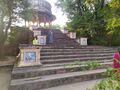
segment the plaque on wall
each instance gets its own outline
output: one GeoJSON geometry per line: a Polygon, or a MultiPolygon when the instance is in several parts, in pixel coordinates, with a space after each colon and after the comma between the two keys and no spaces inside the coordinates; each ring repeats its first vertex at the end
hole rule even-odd
{"type": "Polygon", "coordinates": [[[24,62],[35,62],[36,60],[36,52],[24,52],[24,62]]]}

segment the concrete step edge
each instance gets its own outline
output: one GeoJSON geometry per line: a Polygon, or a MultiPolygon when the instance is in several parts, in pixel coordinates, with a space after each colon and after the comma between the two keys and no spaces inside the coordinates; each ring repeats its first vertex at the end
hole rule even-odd
{"type": "Polygon", "coordinates": [[[50,75],[37,77],[33,78],[22,79],[12,80],[10,86],[10,90],[34,90],[32,89],[36,90],[39,90],[43,88],[47,88],[49,87],[61,85],[75,82],[80,82],[88,80],[97,79],[105,76],[102,74],[107,70],[105,69],[100,69],[98,70],[92,70],[88,71],[76,72],[61,74],[50,75]]]}

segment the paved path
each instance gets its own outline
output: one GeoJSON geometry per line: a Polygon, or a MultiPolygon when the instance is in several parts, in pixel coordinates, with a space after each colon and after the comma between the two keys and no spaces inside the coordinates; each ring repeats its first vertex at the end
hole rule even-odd
{"type": "Polygon", "coordinates": [[[13,56],[9,56],[4,59],[0,59],[0,67],[3,66],[13,66],[15,61],[15,57],[13,56]]]}
{"type": "Polygon", "coordinates": [[[96,81],[97,82],[101,80],[91,80],[93,81],[88,81],[76,83],[72,84],[64,85],[56,87],[54,87],[46,89],[41,89],[44,90],[87,90],[85,89],[90,88],[95,85],[96,81]]]}

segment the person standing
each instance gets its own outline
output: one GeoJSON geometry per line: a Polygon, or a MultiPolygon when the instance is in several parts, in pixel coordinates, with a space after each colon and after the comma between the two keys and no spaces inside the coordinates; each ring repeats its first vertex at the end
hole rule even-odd
{"type": "Polygon", "coordinates": [[[48,34],[48,43],[51,44],[53,43],[53,33],[51,29],[48,34]]]}
{"type": "Polygon", "coordinates": [[[113,64],[114,70],[115,68],[116,73],[120,73],[120,48],[118,48],[116,52],[114,52],[113,64]]]}

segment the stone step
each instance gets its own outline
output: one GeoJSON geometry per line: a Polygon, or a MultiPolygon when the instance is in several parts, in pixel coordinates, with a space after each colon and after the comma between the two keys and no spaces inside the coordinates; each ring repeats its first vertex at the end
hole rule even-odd
{"type": "Polygon", "coordinates": [[[44,64],[48,64],[59,63],[68,62],[81,61],[87,61],[92,60],[90,61],[94,60],[92,61],[97,60],[107,60],[105,59],[109,60],[110,58],[110,60],[114,57],[112,56],[108,56],[110,57],[107,56],[105,57],[87,57],[77,58],[79,57],[75,58],[63,58],[59,59],[61,58],[54,59],[50,59],[50,58],[45,60],[41,60],[41,63],[44,64]]]}
{"type": "Polygon", "coordinates": [[[113,54],[113,51],[91,51],[93,52],[89,51],[83,51],[85,52],[81,51],[77,52],[76,51],[62,52],[42,52],[41,50],[41,56],[55,55],[64,55],[77,54],[100,54],[98,53],[102,54],[100,53],[104,54],[108,53],[109,54],[113,54]]]}
{"type": "Polygon", "coordinates": [[[64,46],[62,45],[67,46],[75,46],[75,47],[79,45],[80,46],[79,44],[75,43],[63,42],[62,41],[60,45],[60,42],[55,42],[52,44],[59,46],[64,46]]]}
{"type": "Polygon", "coordinates": [[[62,85],[67,84],[78,82],[80,82],[84,81],[97,79],[105,77],[104,72],[107,70],[105,69],[99,69],[95,70],[85,71],[73,72],[61,74],[49,75],[36,77],[21,79],[12,80],[10,84],[10,90],[39,90],[44,88],[48,88],[50,87],[62,85]]]}
{"type": "Polygon", "coordinates": [[[73,47],[75,46],[76,48],[80,46],[76,45],[78,46],[74,45],[72,45],[60,44],[59,45],[54,43],[55,44],[48,44],[44,46],[41,47],[50,48],[67,48],[70,47],[68,48],[73,47]]]}
{"type": "MultiPolygon", "coordinates": [[[[22,69],[17,69],[13,71],[12,72],[12,79],[18,79],[29,78],[34,77],[47,75],[58,74],[67,73],[72,72],[83,71],[84,70],[85,71],[89,68],[91,67],[87,67],[87,66],[83,64],[81,65],[74,65],[70,66],[72,65],[68,65],[53,67],[44,67],[44,64],[43,67],[35,69],[28,69],[30,68],[22,69]]],[[[100,69],[101,67],[101,69],[104,68],[110,67],[112,64],[111,62],[106,62],[102,63],[99,63],[103,66],[99,66],[95,69],[100,69]]]]}
{"type": "Polygon", "coordinates": [[[106,53],[102,54],[76,54],[62,55],[47,55],[46,53],[46,56],[42,56],[41,54],[41,58],[40,56],[41,60],[46,59],[50,59],[63,58],[72,58],[76,57],[74,58],[78,57],[82,58],[80,57],[98,57],[96,56],[100,57],[103,56],[101,57],[109,56],[113,56],[113,53],[106,53]]]}
{"type": "MultiPolygon", "coordinates": [[[[73,62],[69,62],[57,63],[49,64],[45,64],[33,66],[21,67],[17,67],[17,64],[14,65],[13,71],[17,70],[28,69],[37,69],[43,67],[56,67],[68,65],[74,64],[75,65],[79,65],[81,63],[85,63],[87,61],[75,61],[73,62]]],[[[107,60],[91,60],[99,63],[103,63],[112,62],[112,58],[111,60],[109,59],[110,60],[105,59],[107,60]]],[[[88,61],[89,61],[89,60],[88,59],[88,61]]]]}
{"type": "Polygon", "coordinates": [[[91,49],[93,48],[85,49],[84,48],[78,49],[73,49],[75,48],[71,49],[73,48],[67,49],[62,48],[64,49],[57,49],[59,48],[55,49],[48,48],[44,49],[46,48],[42,49],[41,48],[41,52],[49,52],[47,51],[51,52],[49,51],[54,52],[59,52],[57,51],[61,52],[59,51],[63,52],[64,50],[64,52],[69,51],[67,52],[72,51],[92,51],[90,52],[95,51],[115,51],[112,49],[105,49],[107,48],[99,49],[91,49]]]}
{"type": "MultiPolygon", "coordinates": [[[[94,49],[98,48],[99,49],[105,48],[106,49],[114,49],[116,48],[102,46],[96,46],[90,45],[92,46],[88,45],[90,46],[82,46],[78,47],[81,49],[82,48],[86,49],[90,48],[94,49]]],[[[73,47],[74,49],[76,48],[74,47],[73,47]]],[[[57,49],[56,47],[55,49],[57,49]]]]}
{"type": "Polygon", "coordinates": [[[53,41],[54,44],[59,44],[57,45],[65,44],[66,45],[71,44],[72,45],[76,44],[76,45],[80,43],[75,43],[74,41],[68,42],[70,41],[53,41]],[[62,44],[60,44],[60,43],[61,43],[62,44]]]}
{"type": "MultiPolygon", "coordinates": [[[[115,48],[110,47],[106,47],[100,46],[102,47],[98,46],[84,46],[74,47],[70,46],[72,47],[62,47],[62,48],[50,46],[49,47],[43,46],[42,45],[42,50],[45,49],[43,50],[50,49],[56,49],[54,50],[58,49],[62,49],[60,50],[64,49],[62,50],[69,49],[75,50],[79,49],[77,50],[81,49],[79,50],[83,49],[81,50],[86,49],[84,50],[91,49],[96,50],[100,49],[105,50],[105,49],[110,50],[115,50],[115,48]]],[[[38,44],[38,46],[39,46],[39,45],[38,44]]]]}
{"type": "MultiPolygon", "coordinates": [[[[57,67],[61,66],[70,65],[74,63],[74,65],[79,65],[80,63],[84,63],[86,61],[79,61],[81,62],[77,61],[73,61],[75,62],[65,62],[67,63],[63,62],[65,63],[59,63],[49,64],[45,64],[41,67],[57,67]]],[[[94,62],[103,63],[112,62],[112,58],[111,60],[100,60],[94,62]]]]}
{"type": "Polygon", "coordinates": [[[92,80],[81,82],[74,83],[66,85],[62,85],[54,87],[43,89],[39,89],[42,90],[87,90],[93,88],[94,86],[95,85],[102,80],[104,79],[95,79],[97,80],[92,80]]]}
{"type": "Polygon", "coordinates": [[[71,44],[72,42],[76,42],[76,40],[75,39],[69,39],[70,38],[58,37],[53,39],[54,42],[59,42],[60,43],[60,42],[70,42],[71,44]],[[61,41],[59,42],[59,41],[61,41]]]}

